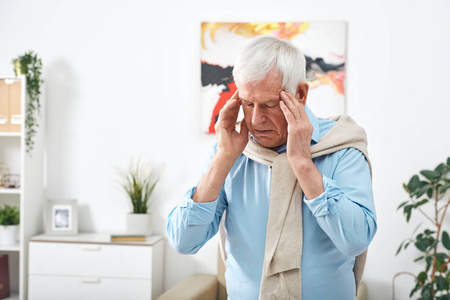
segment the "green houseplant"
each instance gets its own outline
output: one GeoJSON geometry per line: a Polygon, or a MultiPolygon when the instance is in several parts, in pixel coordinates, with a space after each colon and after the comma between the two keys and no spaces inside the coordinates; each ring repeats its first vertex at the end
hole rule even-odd
{"type": "Polygon", "coordinates": [[[150,235],[152,231],[152,219],[149,210],[151,204],[150,200],[153,192],[158,181],[158,176],[150,163],[143,163],[139,160],[136,162],[131,162],[127,171],[119,170],[121,178],[121,186],[126,193],[131,204],[132,212],[127,215],[127,233],[134,234],[150,235]]]}
{"type": "Polygon", "coordinates": [[[34,146],[34,141],[33,139],[37,131],[38,123],[37,118],[39,115],[41,106],[40,101],[41,88],[43,81],[41,78],[42,61],[32,50],[20,55],[13,60],[15,76],[21,75],[25,75],[27,83],[27,100],[25,122],[25,127],[26,137],[25,135],[26,149],[27,153],[31,154],[34,146]]]}
{"type": "Polygon", "coordinates": [[[4,207],[0,209],[0,245],[9,245],[13,244],[17,241],[18,231],[20,220],[20,213],[18,208],[14,206],[4,205],[4,207]]]}
{"type": "MultiPolygon", "coordinates": [[[[420,255],[413,261],[423,263],[423,270],[417,275],[407,272],[403,272],[396,274],[394,278],[401,274],[407,274],[412,275],[415,279],[416,283],[410,294],[410,298],[419,293],[418,299],[428,300],[435,299],[439,300],[450,299],[450,271],[448,267],[450,262],[450,240],[449,233],[443,229],[443,225],[446,219],[448,208],[450,204],[450,197],[448,191],[450,188],[450,156],[445,163],[440,164],[433,170],[424,170],[420,171],[421,177],[417,175],[412,176],[408,183],[403,185],[404,189],[409,195],[409,200],[401,203],[398,209],[402,209],[408,223],[413,212],[418,212],[426,219],[429,226],[416,235],[403,241],[398,249],[397,254],[402,250],[407,249],[409,245],[413,245],[420,251],[420,255]]],[[[395,298],[395,289],[393,289],[394,296],[395,298]]]]}

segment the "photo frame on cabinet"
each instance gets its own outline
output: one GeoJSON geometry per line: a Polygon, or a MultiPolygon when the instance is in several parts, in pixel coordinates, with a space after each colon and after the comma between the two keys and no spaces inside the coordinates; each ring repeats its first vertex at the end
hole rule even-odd
{"type": "Polygon", "coordinates": [[[77,199],[48,199],[46,205],[44,217],[45,233],[49,235],[74,235],[78,234],[78,222],[77,203],[77,199]]]}

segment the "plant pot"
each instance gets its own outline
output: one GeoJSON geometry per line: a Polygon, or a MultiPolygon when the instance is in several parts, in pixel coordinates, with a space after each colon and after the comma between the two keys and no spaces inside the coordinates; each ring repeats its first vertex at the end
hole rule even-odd
{"type": "Polygon", "coordinates": [[[152,217],[151,213],[143,214],[129,213],[127,216],[127,234],[141,235],[150,236],[152,232],[152,217]]]}
{"type": "Polygon", "coordinates": [[[19,225],[10,225],[6,226],[4,225],[0,225],[0,245],[13,245],[17,243],[18,239],[19,225]]]}

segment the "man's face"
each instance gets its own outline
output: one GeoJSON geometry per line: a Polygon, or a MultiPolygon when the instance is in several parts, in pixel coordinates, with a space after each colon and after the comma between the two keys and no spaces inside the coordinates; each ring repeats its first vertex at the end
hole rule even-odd
{"type": "Polygon", "coordinates": [[[281,79],[275,71],[271,71],[264,80],[256,84],[241,84],[237,83],[239,94],[245,118],[245,122],[250,132],[257,141],[263,146],[267,148],[277,148],[287,143],[287,122],[279,104],[280,100],[281,84],[281,79]]]}

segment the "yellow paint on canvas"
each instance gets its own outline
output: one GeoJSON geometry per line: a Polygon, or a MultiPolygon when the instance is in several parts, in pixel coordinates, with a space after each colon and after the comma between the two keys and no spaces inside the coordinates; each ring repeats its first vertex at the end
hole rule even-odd
{"type": "Polygon", "coordinates": [[[256,23],[202,23],[202,31],[201,35],[202,41],[202,48],[206,49],[204,38],[207,31],[209,30],[209,34],[212,41],[215,42],[215,34],[218,29],[225,26],[228,26],[228,31],[248,38],[256,37],[257,36],[271,34],[277,37],[291,40],[300,34],[306,31],[309,27],[309,22],[293,22],[289,23],[279,22],[258,22],[256,23]]]}

